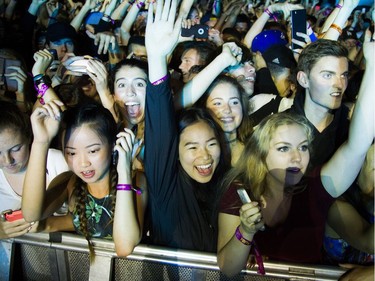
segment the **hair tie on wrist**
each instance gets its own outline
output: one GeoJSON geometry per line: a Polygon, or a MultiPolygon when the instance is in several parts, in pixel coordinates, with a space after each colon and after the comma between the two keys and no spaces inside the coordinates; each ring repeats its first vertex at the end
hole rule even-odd
{"type": "Polygon", "coordinates": [[[278,23],[277,17],[267,8],[263,11],[269,15],[269,17],[272,17],[276,23],[277,21],[278,23]]]}
{"type": "Polygon", "coordinates": [[[343,31],[342,31],[341,27],[335,24],[331,24],[330,28],[332,28],[339,32],[340,36],[341,35],[343,31]]]}
{"type": "Polygon", "coordinates": [[[141,195],[142,193],[143,192],[139,189],[135,189],[131,184],[117,184],[116,189],[118,191],[134,191],[137,195],[141,195]]]}

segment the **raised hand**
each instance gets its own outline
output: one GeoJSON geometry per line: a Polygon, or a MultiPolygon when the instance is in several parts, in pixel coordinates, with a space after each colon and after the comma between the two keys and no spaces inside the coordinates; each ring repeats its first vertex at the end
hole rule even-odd
{"type": "Polygon", "coordinates": [[[10,70],[15,70],[15,71],[8,74],[4,74],[4,76],[8,77],[8,79],[15,80],[17,83],[17,93],[24,93],[24,84],[27,78],[27,75],[25,71],[19,66],[8,66],[7,69],[10,70]]]}
{"type": "Polygon", "coordinates": [[[177,2],[177,0],[166,0],[163,7],[163,0],[157,0],[156,3],[156,12],[154,17],[154,3],[150,3],[147,21],[146,30],[146,41],[145,41],[148,54],[151,56],[164,57],[171,53],[177,43],[181,28],[181,24],[182,18],[178,18],[176,22],[175,21],[177,2]]]}
{"type": "Polygon", "coordinates": [[[39,74],[45,74],[48,68],[52,62],[53,60],[53,55],[46,49],[44,49],[36,52],[33,57],[35,61],[35,62],[32,69],[32,74],[35,76],[39,74]]]}
{"type": "Polygon", "coordinates": [[[31,116],[31,121],[34,138],[34,143],[51,143],[52,139],[56,136],[59,128],[61,118],[62,106],[65,106],[61,101],[57,100],[53,100],[41,107],[37,107],[34,111],[31,116]]]}
{"type": "Polygon", "coordinates": [[[118,152],[118,158],[117,169],[119,176],[119,182],[124,182],[131,181],[131,170],[132,162],[131,164],[132,157],[132,153],[135,136],[133,132],[129,129],[124,128],[124,132],[117,134],[118,139],[116,140],[116,144],[113,150],[118,152]]]}

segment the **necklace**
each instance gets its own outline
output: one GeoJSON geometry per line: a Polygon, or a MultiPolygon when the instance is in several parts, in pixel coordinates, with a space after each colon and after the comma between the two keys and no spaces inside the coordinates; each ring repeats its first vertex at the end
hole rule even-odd
{"type": "Polygon", "coordinates": [[[237,141],[237,139],[235,138],[233,139],[225,142],[228,143],[233,143],[237,141]]]}

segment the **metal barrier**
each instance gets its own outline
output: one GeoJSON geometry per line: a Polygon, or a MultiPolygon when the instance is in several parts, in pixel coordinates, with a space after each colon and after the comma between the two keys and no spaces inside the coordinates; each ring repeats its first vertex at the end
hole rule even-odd
{"type": "Polygon", "coordinates": [[[314,265],[291,264],[265,261],[266,275],[261,276],[256,273],[257,268],[245,269],[236,277],[228,278],[219,271],[215,254],[206,253],[144,245],[137,246],[132,254],[126,258],[118,258],[114,250],[114,242],[100,239],[93,239],[95,258],[90,264],[87,242],[82,236],[68,233],[39,233],[37,234],[29,234],[12,239],[3,240],[2,243],[8,245],[11,253],[8,265],[0,267],[1,280],[36,280],[40,281],[47,280],[65,281],[76,280],[82,281],[87,280],[138,280],[143,281],[172,280],[223,281],[246,280],[258,280],[262,281],[269,280],[337,280],[345,271],[337,267],[314,265]]]}

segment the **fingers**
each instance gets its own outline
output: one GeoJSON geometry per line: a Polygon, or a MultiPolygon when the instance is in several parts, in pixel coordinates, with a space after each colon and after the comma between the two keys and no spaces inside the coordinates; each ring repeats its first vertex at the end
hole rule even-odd
{"type": "Polygon", "coordinates": [[[262,216],[260,208],[258,205],[258,202],[252,202],[250,203],[244,204],[241,208],[239,212],[240,214],[240,218],[244,228],[248,233],[254,233],[258,231],[259,230],[263,230],[264,228],[264,221],[262,220],[262,216]]]}
{"type": "Polygon", "coordinates": [[[125,128],[124,131],[125,132],[119,132],[121,133],[117,134],[118,139],[116,141],[116,145],[121,145],[122,148],[127,152],[128,152],[132,151],[133,145],[135,138],[135,136],[133,132],[129,129],[125,128]]]}

